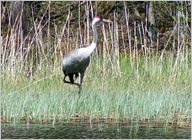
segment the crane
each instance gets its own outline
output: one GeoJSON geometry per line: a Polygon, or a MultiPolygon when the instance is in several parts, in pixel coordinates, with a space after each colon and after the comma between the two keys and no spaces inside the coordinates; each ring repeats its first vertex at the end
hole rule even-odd
{"type": "Polygon", "coordinates": [[[64,78],[63,81],[64,83],[68,83],[76,85],[79,87],[79,93],[78,91],[79,95],[82,89],[82,84],[85,72],[90,62],[90,56],[95,48],[96,48],[98,39],[98,34],[96,29],[96,25],[101,22],[105,22],[109,23],[112,21],[105,19],[101,18],[100,16],[96,16],[92,21],[93,39],[93,40],[90,46],[84,48],[80,48],[72,51],[66,54],[63,59],[62,65],[62,69],[64,74],[64,78]],[[74,79],[74,75],[76,80],[80,76],[79,83],[75,83],[73,77],[74,79]],[[70,81],[66,81],[66,79],[64,79],[68,76],[70,81]]]}

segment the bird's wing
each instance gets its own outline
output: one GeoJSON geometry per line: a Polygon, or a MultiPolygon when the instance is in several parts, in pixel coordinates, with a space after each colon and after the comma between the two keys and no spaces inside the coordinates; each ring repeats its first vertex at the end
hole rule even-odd
{"type": "Polygon", "coordinates": [[[86,49],[84,48],[80,48],[75,50],[74,50],[70,52],[67,54],[66,55],[65,57],[64,55],[64,59],[71,59],[80,61],[84,61],[82,60],[85,59],[89,56],[86,56],[86,49]]]}
{"type": "Polygon", "coordinates": [[[84,54],[86,53],[86,49],[82,48],[69,52],[64,58],[63,61],[63,68],[64,70],[76,72],[77,71],[81,71],[85,70],[88,65],[90,60],[89,59],[89,55],[88,57],[85,55],[84,54]]]}

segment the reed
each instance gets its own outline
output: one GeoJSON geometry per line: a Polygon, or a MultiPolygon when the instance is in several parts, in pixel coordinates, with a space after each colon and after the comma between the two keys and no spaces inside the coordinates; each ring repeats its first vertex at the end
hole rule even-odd
{"type": "MultiPolygon", "coordinates": [[[[66,85],[62,83],[62,73],[60,68],[52,71],[46,71],[46,67],[34,80],[20,80],[10,86],[11,80],[7,79],[3,82],[2,105],[2,116],[4,116],[8,122],[14,122],[21,121],[21,119],[25,120],[27,116],[30,118],[30,122],[52,122],[54,117],[54,123],[61,123],[67,121],[79,119],[87,120],[93,122],[102,118],[108,123],[110,119],[116,122],[121,122],[123,117],[125,121],[143,121],[147,123],[154,121],[162,123],[177,123],[178,126],[189,124],[190,120],[190,81],[186,67],[182,67],[177,73],[177,78],[173,77],[171,72],[165,70],[170,67],[170,61],[164,60],[161,65],[154,65],[156,58],[150,59],[148,72],[146,73],[141,62],[138,68],[139,74],[133,70],[127,71],[127,67],[130,63],[128,58],[122,58],[120,65],[122,72],[122,76],[114,76],[108,75],[103,78],[102,73],[98,72],[91,72],[98,68],[92,63],[92,70],[89,68],[85,80],[82,93],[79,97],[77,93],[78,88],[72,85],[66,85]],[[46,77],[45,75],[51,75],[46,77]]],[[[141,55],[140,61],[143,59],[141,55]]]]}

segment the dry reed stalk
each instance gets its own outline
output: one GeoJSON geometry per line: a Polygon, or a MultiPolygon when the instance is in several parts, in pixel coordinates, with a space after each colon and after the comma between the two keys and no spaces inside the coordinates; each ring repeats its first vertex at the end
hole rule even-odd
{"type": "Polygon", "coordinates": [[[78,16],[79,30],[80,42],[80,46],[83,44],[82,37],[81,24],[81,9],[80,11],[81,7],[81,2],[79,0],[78,11],[78,16]]]}
{"type": "Polygon", "coordinates": [[[5,38],[5,43],[3,46],[3,40],[2,43],[2,49],[3,47],[2,51],[3,55],[1,60],[2,64],[2,69],[0,70],[5,71],[6,71],[6,69],[5,65],[7,60],[7,57],[8,53],[7,55],[8,50],[7,52],[9,44],[11,43],[10,40],[11,26],[11,15],[12,15],[10,10],[10,14],[8,15],[10,15],[8,19],[9,23],[8,22],[8,27],[7,34],[5,38]]]}
{"type": "MultiPolygon", "coordinates": [[[[143,39],[142,45],[145,45],[146,47],[146,39],[144,27],[143,21],[141,21],[141,27],[142,37],[142,41],[143,39]]],[[[142,52],[143,51],[143,47],[141,47],[142,52]]]]}
{"type": "Polygon", "coordinates": [[[138,53],[137,40],[137,29],[136,22],[134,22],[134,47],[133,56],[133,60],[137,59],[136,60],[136,68],[137,78],[137,82],[139,82],[139,62],[138,53]]]}
{"type": "MultiPolygon", "coordinates": [[[[35,51],[35,62],[37,62],[36,65],[37,69],[41,69],[42,68],[42,64],[45,58],[46,60],[47,58],[44,51],[44,44],[43,35],[42,31],[44,27],[46,24],[46,23],[42,26],[43,17],[44,17],[46,12],[45,11],[44,14],[41,19],[39,23],[38,24],[37,18],[35,21],[34,17],[34,13],[32,9],[32,17],[33,17],[32,19],[34,32],[35,32],[32,39],[31,44],[32,47],[34,45],[32,45],[35,41],[35,45],[32,49],[32,51],[34,47],[35,51]]],[[[47,11],[48,7],[47,7],[46,11],[47,11]]]]}
{"type": "Polygon", "coordinates": [[[60,32],[58,39],[57,40],[58,44],[57,42],[57,48],[59,48],[60,54],[60,60],[62,60],[64,55],[63,56],[62,49],[62,45],[61,47],[62,39],[63,37],[65,32],[66,26],[69,20],[70,16],[70,11],[69,9],[68,13],[65,23],[63,25],[61,33],[60,32]]]}
{"type": "Polygon", "coordinates": [[[103,66],[102,68],[103,76],[107,75],[106,74],[106,52],[107,54],[106,49],[107,44],[106,40],[107,42],[106,36],[104,24],[102,24],[102,28],[103,36],[104,39],[102,49],[103,47],[103,66]]]}
{"type": "Polygon", "coordinates": [[[17,64],[17,50],[19,47],[19,39],[20,37],[18,33],[19,33],[19,29],[21,29],[20,26],[20,15],[18,14],[16,18],[14,24],[12,29],[11,27],[10,39],[9,41],[11,42],[9,48],[10,46],[10,54],[8,60],[10,60],[8,64],[6,65],[8,66],[11,66],[11,68],[9,67],[10,69],[11,76],[14,80],[15,78],[16,75],[15,75],[17,71],[16,72],[17,64]]]}
{"type": "Polygon", "coordinates": [[[159,56],[158,64],[161,60],[162,61],[164,54],[169,42],[170,41],[172,36],[173,36],[175,30],[175,26],[174,28],[168,39],[166,44],[162,52],[160,58],[159,56]]]}
{"type": "Polygon", "coordinates": [[[180,52],[184,43],[184,39],[181,43],[180,38],[181,38],[180,34],[181,36],[180,29],[181,31],[180,26],[181,22],[180,24],[180,18],[176,19],[179,20],[176,22],[178,22],[176,26],[176,31],[177,37],[176,35],[177,42],[176,47],[177,45],[177,50],[176,48],[177,52],[174,60],[174,65],[172,70],[173,72],[173,74],[175,70],[180,56],[180,52]]]}
{"type": "MultiPolygon", "coordinates": [[[[67,27],[66,32],[67,30],[66,34],[68,34],[65,36],[68,36],[64,38],[66,38],[66,47],[65,51],[67,52],[71,50],[72,48],[69,46],[71,45],[70,42],[70,36],[69,38],[70,34],[70,29],[69,31],[70,27],[70,18],[69,18],[67,23],[67,27]]],[[[70,13],[70,9],[69,8],[68,13],[70,13]]]]}
{"type": "Polygon", "coordinates": [[[114,74],[119,75],[121,74],[120,71],[119,56],[119,36],[118,31],[119,33],[118,29],[118,25],[116,17],[115,13],[116,15],[116,12],[114,12],[113,16],[114,14],[114,57],[115,67],[116,65],[114,72],[114,74]]]}
{"type": "Polygon", "coordinates": [[[92,3],[93,2],[89,1],[90,3],[91,12],[92,20],[94,17],[94,15],[92,3]]]}
{"type": "Polygon", "coordinates": [[[110,24],[108,24],[109,35],[110,37],[109,36],[110,40],[110,44],[111,50],[109,55],[110,57],[110,59],[112,71],[114,71],[114,64],[115,66],[113,56],[114,51],[113,53],[114,49],[114,36],[113,38],[114,34],[113,36],[114,32],[114,23],[110,24]]]}
{"type": "MultiPolygon", "coordinates": [[[[109,31],[105,28],[105,24],[103,22],[102,27],[102,31],[104,40],[103,43],[103,47],[102,45],[103,49],[103,53],[102,51],[103,55],[103,70],[102,70],[104,75],[106,75],[108,73],[113,73],[114,66],[111,60],[111,55],[109,50],[112,50],[110,49],[111,47],[111,46],[108,40],[109,36],[109,31]],[[108,69],[109,65],[110,63],[110,68],[112,69],[108,69]]],[[[110,26],[110,23],[107,25],[110,26]]]]}
{"type": "Polygon", "coordinates": [[[22,4],[21,12],[20,16],[19,25],[18,36],[21,36],[19,37],[18,37],[18,41],[16,42],[20,42],[17,44],[20,46],[18,50],[17,51],[16,58],[17,56],[16,60],[18,58],[17,64],[18,68],[17,66],[18,69],[18,72],[21,73],[22,73],[22,71],[24,66],[23,59],[23,43],[24,45],[23,40],[24,40],[23,37],[23,32],[22,25],[23,27],[22,23],[23,9],[23,1],[22,4]]]}
{"type": "Polygon", "coordinates": [[[183,45],[184,45],[184,38],[181,43],[177,45],[177,52],[176,56],[174,60],[174,65],[172,71],[174,74],[175,72],[175,71],[179,62],[181,58],[183,45]]]}
{"type": "Polygon", "coordinates": [[[54,65],[53,63],[54,66],[54,70],[56,68],[56,64],[57,64],[59,60],[57,54],[57,38],[59,37],[57,29],[57,26],[54,21],[54,27],[55,31],[54,29],[55,33],[54,31],[55,34],[54,43],[53,47],[54,46],[53,54],[51,58],[54,58],[54,65]]]}
{"type": "Polygon", "coordinates": [[[89,44],[90,44],[90,37],[89,39],[90,35],[89,33],[90,31],[89,15],[89,11],[90,13],[89,9],[89,5],[88,2],[89,4],[88,0],[85,7],[85,13],[87,20],[87,28],[86,29],[87,31],[86,36],[87,34],[86,43],[89,44]]]}
{"type": "MultiPolygon", "coordinates": [[[[45,46],[43,34],[43,32],[42,32],[44,27],[48,24],[49,24],[50,20],[50,16],[48,19],[45,23],[46,24],[42,25],[43,19],[45,16],[48,10],[49,13],[50,11],[50,3],[49,3],[46,8],[45,12],[44,12],[42,17],[40,21],[39,22],[38,24],[37,20],[34,20],[34,13],[32,9],[33,20],[33,24],[35,32],[34,37],[35,35],[36,47],[37,45],[36,50],[37,50],[36,55],[36,62],[38,62],[38,53],[40,57],[41,56],[39,59],[40,59],[39,62],[40,66],[39,64],[40,68],[42,63],[43,63],[44,59],[48,62],[47,57],[44,50],[45,46]]],[[[49,34],[46,35],[49,36],[49,34]]],[[[50,47],[48,46],[47,46],[48,48],[50,47]]]]}
{"type": "Polygon", "coordinates": [[[77,31],[78,32],[76,32],[74,37],[75,41],[75,48],[78,48],[78,46],[81,46],[80,39],[79,40],[80,32],[78,28],[77,31]]]}
{"type": "Polygon", "coordinates": [[[50,64],[51,57],[51,53],[50,55],[51,50],[50,37],[50,19],[51,17],[50,12],[51,14],[50,10],[51,12],[50,6],[51,2],[49,0],[48,9],[48,20],[47,33],[47,59],[50,64]]]}
{"type": "Polygon", "coordinates": [[[159,33],[157,33],[157,41],[156,52],[156,56],[157,58],[159,47],[159,33]]]}
{"type": "Polygon", "coordinates": [[[107,41],[110,40],[110,36],[111,34],[109,29],[110,29],[111,24],[109,22],[108,24],[108,28],[106,29],[107,31],[106,32],[106,45],[107,47],[106,48],[107,60],[109,60],[110,64],[110,67],[113,68],[112,58],[111,60],[112,57],[111,56],[111,49],[112,51],[111,47],[112,49],[112,45],[111,41],[107,41]],[[107,29],[108,29],[109,30],[107,30],[107,29]]]}
{"type": "Polygon", "coordinates": [[[133,68],[132,52],[131,35],[130,32],[131,34],[131,29],[129,27],[129,9],[127,12],[127,6],[124,1],[124,7],[125,19],[127,31],[128,40],[129,52],[130,56],[130,60],[131,68],[133,68]]]}
{"type": "MultiPolygon", "coordinates": [[[[145,64],[144,69],[145,67],[145,72],[148,73],[148,72],[150,68],[149,69],[149,64],[150,62],[148,61],[152,60],[150,58],[150,46],[149,48],[147,42],[148,38],[146,37],[147,31],[147,26],[146,28],[147,25],[144,26],[143,22],[141,22],[141,28],[142,26],[141,30],[142,28],[143,42],[142,51],[144,51],[144,58],[145,64]]],[[[146,20],[147,22],[147,19],[146,20]]]]}
{"type": "MultiPolygon", "coordinates": [[[[1,53],[3,54],[1,60],[1,65],[2,63],[1,70],[2,71],[4,72],[9,70],[6,69],[9,68],[5,66],[5,65],[8,60],[7,57],[8,59],[8,53],[10,49],[9,47],[8,47],[11,42],[10,41],[11,27],[10,29],[11,25],[11,17],[10,15],[9,18],[9,22],[7,34],[5,38],[5,41],[2,41],[2,52],[1,53]]],[[[10,14],[11,15],[11,11],[10,14]]],[[[3,38],[2,40],[4,40],[3,38]]]]}
{"type": "Polygon", "coordinates": [[[87,31],[87,26],[85,22],[83,22],[85,28],[84,29],[82,37],[83,35],[83,45],[80,47],[84,46],[85,46],[85,45],[87,41],[86,39],[88,38],[86,37],[87,31]]]}
{"type": "Polygon", "coordinates": [[[133,55],[132,53],[133,57],[132,55],[133,59],[134,60],[136,56],[137,40],[137,32],[136,34],[137,31],[136,26],[136,22],[134,22],[134,30],[133,28],[134,32],[134,38],[133,51],[133,55]]]}
{"type": "Polygon", "coordinates": [[[142,25],[141,27],[139,22],[137,25],[139,35],[140,41],[141,46],[143,44],[142,31],[141,32],[142,25]]]}
{"type": "Polygon", "coordinates": [[[123,25],[121,23],[121,33],[123,45],[124,52],[125,56],[127,56],[125,43],[124,36],[123,25]]]}

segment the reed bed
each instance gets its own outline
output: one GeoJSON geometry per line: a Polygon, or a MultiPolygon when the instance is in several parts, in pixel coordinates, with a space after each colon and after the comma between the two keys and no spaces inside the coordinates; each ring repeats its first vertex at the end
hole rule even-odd
{"type": "MultiPolygon", "coordinates": [[[[191,69],[191,54],[190,46],[185,44],[185,38],[177,37],[181,41],[177,44],[173,39],[171,44],[178,48],[176,52],[163,50],[159,52],[158,47],[154,49],[147,47],[150,43],[143,42],[142,49],[138,49],[138,41],[147,40],[143,33],[145,30],[144,24],[139,31],[135,24],[134,29],[128,28],[129,14],[125,6],[125,24],[118,23],[114,12],[113,24],[102,24],[98,32],[100,36],[97,49],[92,55],[90,65],[86,72],[85,78],[83,84],[83,89],[81,95],[77,95],[78,87],[63,83],[63,73],[61,69],[61,64],[63,56],[68,51],[79,47],[79,43],[82,46],[89,44],[91,39],[88,35],[92,35],[88,16],[84,31],[81,27],[72,30],[72,25],[70,22],[71,13],[70,9],[60,31],[56,25],[54,26],[55,36],[52,40],[48,30],[47,37],[42,37],[44,28],[49,29],[49,26],[42,25],[42,20],[38,21],[33,20],[33,26],[27,36],[23,38],[22,27],[22,20],[16,20],[14,26],[9,26],[7,35],[2,39],[1,70],[2,91],[1,94],[1,121],[17,123],[19,122],[32,123],[64,123],[68,122],[95,123],[101,122],[104,123],[120,123],[137,122],[137,124],[146,124],[151,123],[156,125],[160,124],[167,125],[174,125],[178,127],[186,126],[190,126],[191,122],[191,108],[190,101],[191,87],[190,83],[191,69]],[[122,30],[126,24],[126,31],[122,30]],[[122,51],[129,47],[129,51],[122,51]],[[134,40],[127,43],[126,40],[134,40]],[[143,34],[140,38],[136,37],[143,34]]],[[[49,23],[50,17],[45,24],[49,23]]],[[[169,39],[165,45],[168,45],[169,39]]],[[[45,12],[49,11],[48,7],[45,12]]],[[[156,41],[159,42],[158,36],[156,41]]]]}
{"type": "MultiPolygon", "coordinates": [[[[184,68],[180,68],[181,73],[177,72],[177,77],[171,76],[173,73],[163,70],[170,66],[169,61],[165,60],[164,64],[158,65],[154,65],[156,59],[152,59],[149,63],[151,67],[147,73],[142,71],[143,67],[139,68],[139,74],[135,71],[127,71],[128,62],[129,58],[123,58],[120,64],[122,71],[121,77],[119,76],[106,75],[104,78],[101,73],[87,72],[83,87],[81,95],[77,95],[78,88],[72,85],[66,85],[62,83],[63,74],[59,68],[54,71],[47,72],[45,69],[33,80],[27,79],[10,84],[11,80],[3,81],[3,86],[2,101],[1,105],[2,109],[2,116],[8,122],[49,123],[61,123],[75,121],[91,123],[98,122],[108,123],[113,122],[120,123],[133,121],[137,121],[140,123],[148,123],[155,122],[155,124],[163,124],[180,126],[190,126],[190,80],[188,76],[189,70],[188,71],[184,68]],[[160,71],[164,71],[161,74],[160,71]]],[[[96,64],[92,64],[93,70],[90,67],[88,71],[93,71],[96,69],[96,64]]]]}

